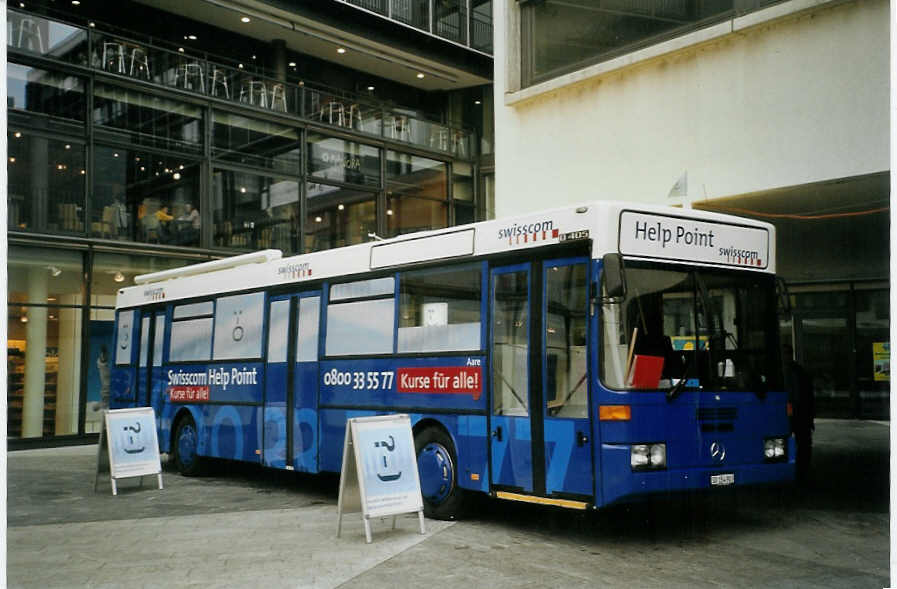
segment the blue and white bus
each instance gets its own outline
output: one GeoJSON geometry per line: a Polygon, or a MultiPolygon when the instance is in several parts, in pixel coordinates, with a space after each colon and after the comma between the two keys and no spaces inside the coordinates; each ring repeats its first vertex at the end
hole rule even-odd
{"type": "Polygon", "coordinates": [[[471,492],[487,493],[505,499],[588,509],[670,492],[793,481],[795,452],[778,344],[774,227],[765,223],[701,211],[597,202],[518,217],[414,234],[332,250],[284,258],[279,251],[270,250],[140,276],[117,296],[112,407],[153,406],[157,417],[159,443],[185,475],[198,473],[208,457],[256,462],[269,467],[314,473],[340,471],[346,421],[352,417],[393,413],[410,413],[427,515],[454,518],[471,492]]]}

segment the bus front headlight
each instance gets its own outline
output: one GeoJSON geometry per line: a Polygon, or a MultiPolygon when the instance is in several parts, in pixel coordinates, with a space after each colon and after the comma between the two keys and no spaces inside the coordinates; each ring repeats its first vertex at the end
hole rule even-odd
{"type": "Polygon", "coordinates": [[[635,444],[631,446],[631,468],[634,470],[654,470],[666,468],[666,443],[653,443],[651,444],[635,444]]]}

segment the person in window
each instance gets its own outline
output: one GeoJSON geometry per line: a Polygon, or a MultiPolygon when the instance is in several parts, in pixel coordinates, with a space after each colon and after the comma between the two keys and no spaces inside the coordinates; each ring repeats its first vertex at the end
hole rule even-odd
{"type": "Polygon", "coordinates": [[[176,227],[179,237],[178,242],[186,244],[198,242],[200,226],[200,216],[198,210],[193,207],[192,203],[186,202],[182,214],[177,217],[176,222],[176,227]]]}
{"type": "Polygon", "coordinates": [[[199,230],[200,226],[200,217],[198,212],[190,202],[184,204],[184,212],[176,219],[180,222],[189,222],[189,227],[195,230],[199,230]]]}
{"type": "Polygon", "coordinates": [[[155,216],[158,221],[158,225],[161,238],[168,240],[167,239],[170,234],[169,227],[170,229],[170,222],[175,218],[170,214],[168,206],[163,205],[155,212],[155,216]]]}
{"type": "Polygon", "coordinates": [[[797,447],[797,453],[795,458],[797,483],[805,486],[809,484],[809,473],[812,450],[812,432],[814,431],[815,403],[812,379],[808,373],[794,358],[793,348],[786,344],[783,348],[783,356],[785,360],[785,368],[784,373],[786,388],[789,393],[792,406],[792,429],[794,433],[797,447]]]}

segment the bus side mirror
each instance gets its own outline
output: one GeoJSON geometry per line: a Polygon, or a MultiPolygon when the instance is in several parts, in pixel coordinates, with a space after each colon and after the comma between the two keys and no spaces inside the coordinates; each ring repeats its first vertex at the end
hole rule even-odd
{"type": "Polygon", "coordinates": [[[776,277],[776,291],[779,315],[787,317],[792,313],[790,294],[788,290],[787,284],[782,277],[776,277]]]}
{"type": "Polygon", "coordinates": [[[604,295],[607,299],[616,299],[624,297],[626,293],[626,288],[625,273],[622,256],[618,253],[609,253],[604,255],[602,260],[603,264],[604,286],[605,290],[604,295]]]}

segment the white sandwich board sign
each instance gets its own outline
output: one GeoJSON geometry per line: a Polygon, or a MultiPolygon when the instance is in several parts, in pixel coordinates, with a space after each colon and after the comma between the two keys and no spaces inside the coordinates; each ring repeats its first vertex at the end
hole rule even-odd
{"type": "Polygon", "coordinates": [[[420,533],[424,534],[423,502],[420,487],[414,443],[409,415],[401,414],[348,419],[343,454],[338,505],[338,521],[337,538],[340,534],[343,514],[361,511],[363,517],[366,543],[372,542],[370,519],[392,515],[394,528],[396,515],[415,512],[419,515],[420,533]]]}
{"type": "Polygon", "coordinates": [[[159,488],[163,488],[161,470],[161,466],[154,411],[152,406],[104,411],[105,430],[101,431],[97,473],[99,476],[103,446],[108,445],[108,460],[113,495],[117,495],[116,479],[157,475],[159,488]]]}

